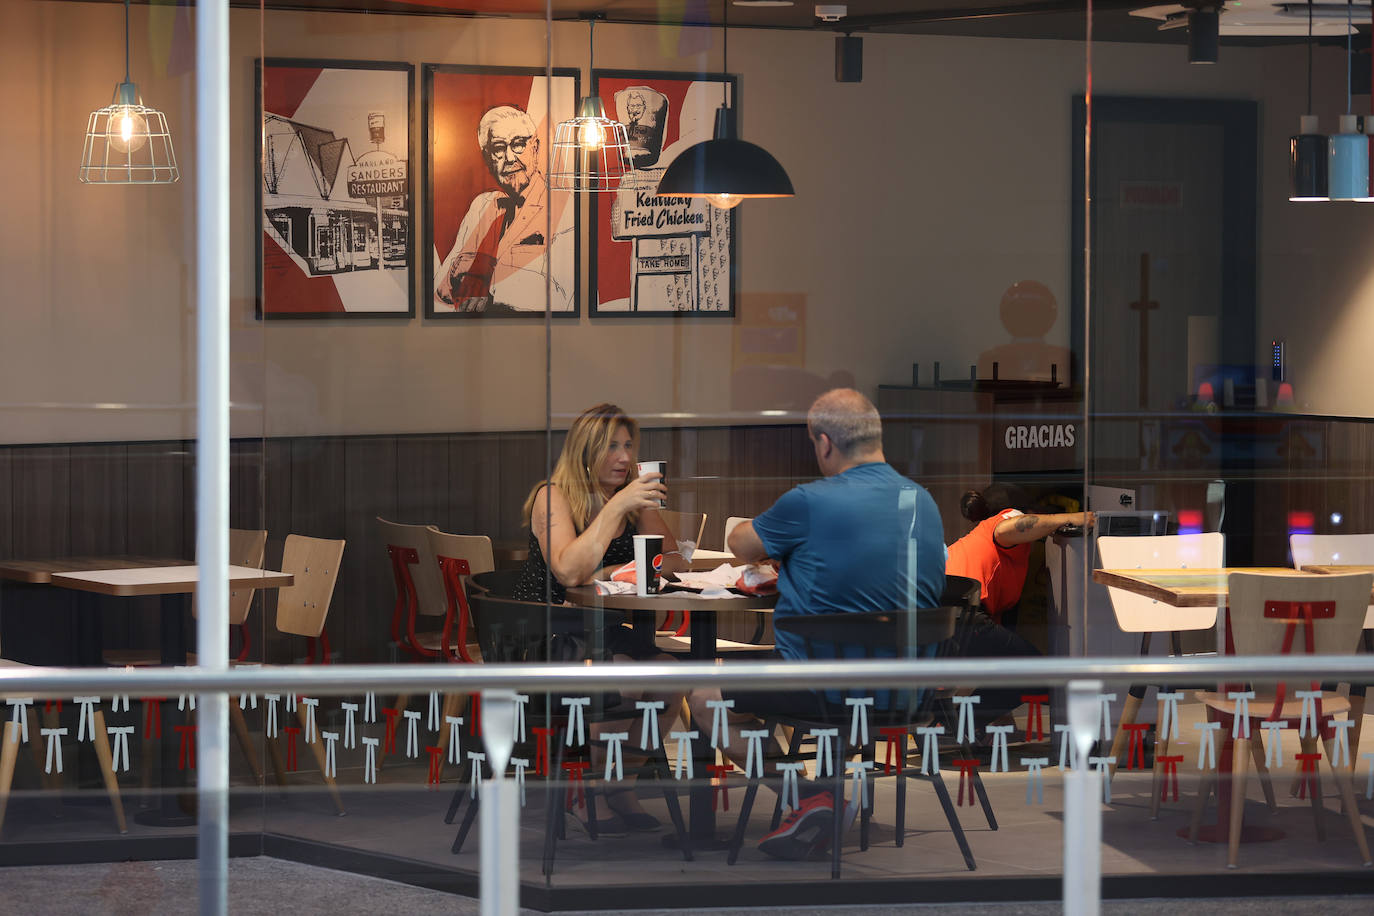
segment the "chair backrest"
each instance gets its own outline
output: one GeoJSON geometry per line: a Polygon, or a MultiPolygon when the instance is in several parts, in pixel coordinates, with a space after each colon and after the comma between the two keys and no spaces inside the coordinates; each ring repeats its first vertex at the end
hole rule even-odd
{"type": "Polygon", "coordinates": [[[315,538],[293,534],[286,537],[281,570],[294,576],[294,584],[278,591],[276,623],[279,632],[318,638],[324,628],[346,541],[315,538]]]}
{"type": "Polygon", "coordinates": [[[1289,540],[1294,566],[1298,568],[1315,565],[1374,565],[1374,534],[1323,535],[1307,534],[1291,534],[1289,540]]]}
{"type": "MultiPolygon", "coordinates": [[[[228,553],[230,565],[258,569],[263,567],[267,534],[265,530],[232,529],[228,530],[228,553]]],[[[239,625],[245,622],[250,611],[255,592],[252,588],[231,588],[228,603],[228,621],[230,625],[239,625]]],[[[198,616],[198,602],[193,595],[192,608],[193,616],[198,616]]]]}
{"type": "Polygon", "coordinates": [[[973,608],[979,605],[981,598],[981,583],[974,578],[952,575],[946,575],[944,588],[940,600],[942,606],[954,606],[964,608],[973,608]]]}
{"type": "Polygon", "coordinates": [[[464,661],[472,662],[465,643],[473,637],[469,627],[470,609],[467,594],[467,580],[474,573],[490,572],[494,570],[493,550],[489,536],[457,535],[431,529],[429,537],[445,590],[448,610],[454,615],[455,627],[446,618],[445,629],[450,635],[450,645],[454,647],[464,661]]]}
{"type": "MultiPolygon", "coordinates": [[[[1102,536],[1096,540],[1101,567],[1107,569],[1199,569],[1224,567],[1224,536],[1218,532],[1196,534],[1130,537],[1102,536]]],[[[1200,630],[1216,627],[1217,608],[1176,607],[1117,588],[1107,588],[1117,624],[1122,631],[1131,633],[1200,630]]]]}
{"type": "MultiPolygon", "coordinates": [[[[1228,578],[1229,620],[1231,640],[1236,655],[1297,654],[1352,654],[1356,652],[1361,638],[1366,607],[1370,602],[1372,575],[1368,573],[1301,576],[1234,572],[1228,578]],[[1311,637],[1314,643],[1308,651],[1304,606],[1312,608],[1311,637]],[[1290,625],[1284,621],[1295,617],[1299,622],[1290,625]],[[1282,650],[1286,641],[1290,643],[1287,654],[1282,650]]],[[[1293,689],[1309,689],[1305,683],[1292,683],[1293,689]]]]}
{"type": "Polygon", "coordinates": [[[731,516],[726,519],[723,531],[722,550],[729,550],[728,543],[728,538],[732,530],[740,524],[746,521],[752,521],[752,517],[737,517],[731,516]]]}
{"type": "Polygon", "coordinates": [[[706,513],[691,513],[660,509],[659,514],[668,529],[672,533],[685,560],[690,561],[695,550],[700,545],[707,518],[706,513]]]}
{"type": "MultiPolygon", "coordinates": [[[[409,573],[409,580],[414,590],[417,615],[442,616],[447,612],[447,599],[430,538],[430,533],[439,531],[432,526],[395,523],[377,516],[377,521],[388,556],[393,564],[400,562],[409,573]]],[[[404,587],[402,578],[397,584],[399,589],[404,587]]]]}
{"type": "MultiPolygon", "coordinates": [[[[1374,566],[1374,534],[1326,535],[1292,534],[1290,538],[1290,550],[1295,568],[1317,565],[1365,565],[1374,566]]],[[[1366,609],[1365,628],[1374,630],[1374,602],[1366,609]]]]}
{"type": "MultiPolygon", "coordinates": [[[[870,612],[856,612],[783,616],[774,618],[774,630],[794,635],[803,641],[808,656],[826,658],[904,658],[933,657],[954,637],[958,620],[964,609],[956,606],[934,608],[870,612]]],[[[850,696],[875,696],[875,708],[882,710],[903,709],[913,714],[923,707],[923,701],[932,695],[933,691],[871,690],[848,690],[850,696]]],[[[837,691],[826,691],[826,702],[837,706],[843,702],[837,691]]]]}

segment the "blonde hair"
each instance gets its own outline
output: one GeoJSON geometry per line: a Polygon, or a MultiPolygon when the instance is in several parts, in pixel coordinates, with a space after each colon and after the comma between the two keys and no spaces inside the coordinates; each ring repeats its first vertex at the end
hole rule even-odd
{"type": "MultiPolygon", "coordinates": [[[[546,485],[557,485],[569,506],[576,530],[580,535],[604,502],[604,497],[594,471],[609,452],[612,438],[620,427],[626,427],[631,438],[632,460],[639,440],[639,424],[614,404],[602,403],[588,409],[575,419],[567,435],[562,451],[551,476],[535,485],[526,499],[522,510],[524,523],[529,526],[538,493],[546,485]]],[[[633,472],[626,477],[626,484],[636,476],[633,472]]],[[[638,521],[632,514],[631,522],[638,521]]]]}

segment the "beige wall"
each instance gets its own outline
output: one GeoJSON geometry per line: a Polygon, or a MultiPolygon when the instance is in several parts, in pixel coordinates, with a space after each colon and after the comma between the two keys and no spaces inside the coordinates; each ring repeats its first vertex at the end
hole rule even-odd
{"type": "MultiPolygon", "coordinates": [[[[774,151],[794,178],[796,199],[745,204],[739,248],[741,293],[800,293],[807,309],[805,369],[821,378],[848,371],[862,388],[909,379],[911,362],[943,362],[946,375],[963,374],[981,350],[1008,340],[996,313],[1002,290],[1018,279],[1040,279],[1059,297],[1060,316],[1049,342],[1067,345],[1069,328],[1071,97],[1083,90],[1085,61],[1082,43],[868,35],[863,84],[834,83],[830,35],[740,30],[732,33],[730,69],[741,76],[742,134],[774,151]]],[[[0,335],[1,441],[22,442],[180,437],[193,433],[194,156],[192,76],[165,75],[149,49],[148,7],[133,9],[134,76],[148,102],[167,110],[184,170],[180,185],[156,188],[88,188],[75,180],[86,113],[106,101],[121,72],[120,9],[116,5],[0,0],[7,25],[0,50],[21,85],[10,97],[20,134],[8,157],[13,184],[4,231],[5,333],[0,335]]],[[[385,320],[258,322],[253,318],[254,261],[252,60],[259,54],[257,13],[235,9],[232,22],[233,380],[236,436],[538,428],[544,424],[544,336],[541,322],[385,320]]],[[[1374,208],[1297,207],[1284,201],[1286,136],[1302,106],[1301,51],[1225,48],[1216,68],[1187,67],[1177,46],[1102,44],[1095,49],[1095,92],[1261,99],[1263,146],[1259,334],[1286,337],[1301,399],[1324,413],[1370,413],[1369,394],[1346,380],[1364,369],[1362,336],[1374,319],[1363,250],[1374,208]]],[[[731,322],[716,320],[592,320],[584,318],[554,325],[552,409],[560,415],[612,397],[638,415],[698,413],[704,422],[731,421],[731,322]]],[[[538,66],[545,59],[542,22],[273,12],[265,21],[266,55],[538,66]]],[[[605,26],[598,30],[598,66],[686,71],[719,65],[718,52],[665,57],[657,28],[605,26]]],[[[554,64],[585,67],[586,30],[571,23],[555,27],[554,64]]],[[[1324,116],[1334,114],[1342,60],[1331,51],[1318,54],[1324,116]]]]}

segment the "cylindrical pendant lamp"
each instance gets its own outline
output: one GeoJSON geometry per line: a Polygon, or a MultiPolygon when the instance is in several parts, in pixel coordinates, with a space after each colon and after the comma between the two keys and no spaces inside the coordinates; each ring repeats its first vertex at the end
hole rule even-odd
{"type": "Polygon", "coordinates": [[[1300,129],[1298,134],[1290,138],[1290,201],[1328,201],[1328,168],[1329,150],[1327,138],[1318,132],[1318,124],[1316,115],[1303,115],[1300,120],[1300,129]]]}
{"type": "Polygon", "coordinates": [[[1369,141],[1363,134],[1358,132],[1356,115],[1344,114],[1339,118],[1340,132],[1329,138],[1328,197],[1332,200],[1351,200],[1369,197],[1369,141]]]}

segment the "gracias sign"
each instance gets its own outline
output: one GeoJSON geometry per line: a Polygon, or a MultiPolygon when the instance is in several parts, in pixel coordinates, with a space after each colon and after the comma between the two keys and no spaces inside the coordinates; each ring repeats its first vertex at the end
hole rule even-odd
{"type": "Polygon", "coordinates": [[[999,420],[993,428],[992,461],[994,473],[1006,472],[1075,470],[1081,466],[1080,447],[1082,436],[1079,422],[1069,421],[1060,416],[1034,422],[1035,417],[1024,416],[999,420]]]}

